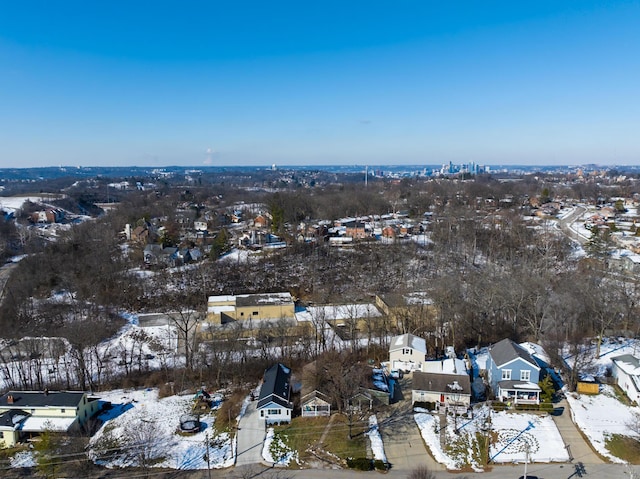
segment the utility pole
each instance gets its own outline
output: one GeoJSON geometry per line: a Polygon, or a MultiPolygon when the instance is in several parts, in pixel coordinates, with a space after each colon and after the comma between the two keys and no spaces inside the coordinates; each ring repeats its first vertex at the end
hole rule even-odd
{"type": "Polygon", "coordinates": [[[206,451],[207,468],[208,472],[208,479],[211,479],[210,458],[210,454],[209,447],[210,447],[208,435],[208,430],[206,433],[205,431],[206,451]]]}

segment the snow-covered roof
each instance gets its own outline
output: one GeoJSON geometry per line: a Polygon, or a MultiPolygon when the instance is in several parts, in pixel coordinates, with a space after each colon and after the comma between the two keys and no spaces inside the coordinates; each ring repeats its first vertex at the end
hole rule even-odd
{"type": "Polygon", "coordinates": [[[625,354],[612,358],[612,360],[617,366],[617,367],[630,376],[640,376],[640,359],[630,354],[625,354]]]}
{"type": "Polygon", "coordinates": [[[422,368],[423,372],[464,375],[468,374],[466,367],[465,361],[457,358],[449,358],[444,360],[424,361],[422,368]]]}
{"type": "Polygon", "coordinates": [[[65,432],[69,429],[76,419],[75,417],[53,417],[31,416],[24,421],[20,429],[24,432],[42,432],[46,430],[61,432],[65,432]]]}
{"type": "Polygon", "coordinates": [[[410,333],[405,334],[393,337],[390,344],[389,351],[393,351],[404,348],[411,348],[417,351],[422,352],[426,354],[427,350],[426,343],[425,339],[415,336],[410,333]]]}

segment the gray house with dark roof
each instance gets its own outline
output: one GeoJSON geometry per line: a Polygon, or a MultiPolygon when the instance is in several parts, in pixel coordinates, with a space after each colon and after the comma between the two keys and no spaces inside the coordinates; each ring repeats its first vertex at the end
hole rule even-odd
{"type": "Polygon", "coordinates": [[[539,404],[541,390],[538,384],[540,377],[540,368],[535,360],[527,350],[510,339],[504,339],[490,348],[487,364],[487,379],[496,397],[500,400],[517,404],[539,404]]]}
{"type": "Polygon", "coordinates": [[[290,400],[291,390],[291,370],[282,364],[278,363],[266,370],[261,388],[257,406],[260,416],[267,423],[290,422],[293,409],[293,405],[290,400]]]}

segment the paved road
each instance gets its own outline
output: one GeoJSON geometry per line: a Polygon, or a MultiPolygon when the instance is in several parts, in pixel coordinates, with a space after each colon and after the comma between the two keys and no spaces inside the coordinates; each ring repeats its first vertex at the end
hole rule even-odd
{"type": "Polygon", "coordinates": [[[263,462],[262,453],[262,449],[265,436],[265,429],[264,422],[260,420],[259,415],[256,409],[257,405],[257,401],[251,401],[248,406],[244,416],[240,419],[238,433],[236,465],[243,466],[259,464],[263,462]]]}
{"type": "MultiPolygon", "coordinates": [[[[378,472],[361,472],[349,470],[318,469],[302,470],[295,470],[281,469],[254,465],[233,468],[221,471],[211,471],[211,478],[251,479],[360,479],[380,477],[378,472]]],[[[496,466],[492,471],[481,473],[455,473],[440,471],[435,472],[435,478],[440,479],[518,479],[524,472],[524,465],[510,465],[506,466],[496,466]]],[[[640,467],[632,468],[621,465],[603,464],[605,465],[585,465],[583,478],[588,479],[628,479],[639,477],[640,467]]],[[[527,473],[543,479],[579,479],[578,475],[574,464],[529,464],[527,473]]],[[[188,472],[184,471],[170,477],[183,477],[191,479],[208,479],[208,471],[198,471],[188,472]]],[[[406,478],[411,471],[393,468],[386,475],[391,478],[406,478]]]]}
{"type": "Polygon", "coordinates": [[[578,242],[582,245],[587,244],[588,239],[581,236],[571,229],[571,225],[582,216],[587,209],[582,206],[576,206],[575,210],[564,218],[558,221],[561,230],[570,238],[578,242]]]}
{"type": "Polygon", "coordinates": [[[574,462],[581,462],[585,464],[604,464],[604,462],[593,450],[572,420],[572,417],[569,405],[565,398],[556,405],[556,408],[563,408],[563,413],[557,416],[553,416],[553,419],[556,424],[565,444],[569,446],[570,455],[574,460],[574,462]]]}

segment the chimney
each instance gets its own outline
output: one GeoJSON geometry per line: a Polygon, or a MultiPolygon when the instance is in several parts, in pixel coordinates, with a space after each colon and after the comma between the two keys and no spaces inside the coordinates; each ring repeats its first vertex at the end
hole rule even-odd
{"type": "Polygon", "coordinates": [[[7,404],[12,404],[14,403],[14,399],[13,395],[8,395],[7,398],[7,404]]]}

